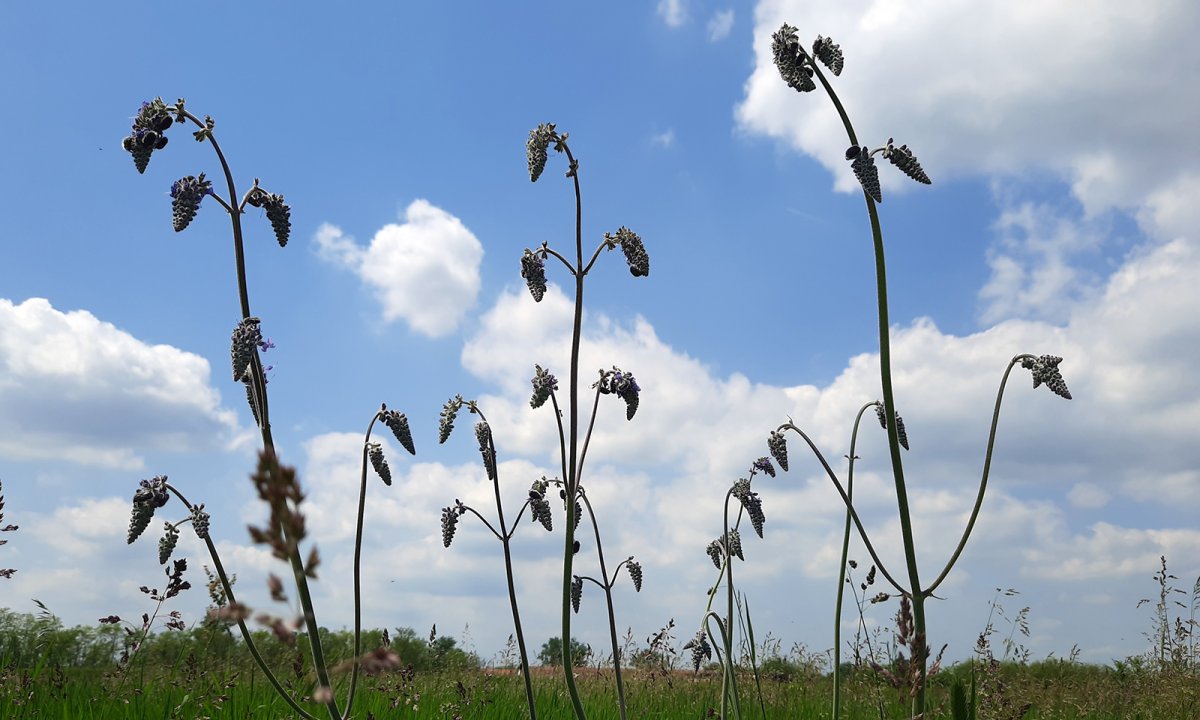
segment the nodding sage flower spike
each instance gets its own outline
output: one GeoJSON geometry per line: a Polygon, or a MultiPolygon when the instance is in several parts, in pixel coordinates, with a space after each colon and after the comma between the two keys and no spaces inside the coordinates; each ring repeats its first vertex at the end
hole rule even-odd
{"type": "Polygon", "coordinates": [[[244,376],[243,381],[245,389],[247,401],[252,413],[252,415],[256,425],[261,423],[259,416],[258,408],[251,383],[248,376],[244,376]]]}
{"type": "Polygon", "coordinates": [[[847,158],[852,160],[852,168],[856,177],[867,194],[877,202],[882,202],[882,196],[877,167],[871,154],[866,147],[862,147],[852,154],[848,149],[847,158]]]}
{"type": "Polygon", "coordinates": [[[543,257],[526,248],[525,253],[521,259],[521,275],[526,281],[531,294],[536,302],[541,302],[547,289],[543,257]]]}
{"type": "Polygon", "coordinates": [[[641,389],[632,373],[621,371],[618,367],[614,366],[612,371],[601,371],[601,379],[597,385],[601,394],[616,394],[626,402],[627,408],[627,420],[631,420],[639,406],[641,389]]]}
{"type": "Polygon", "coordinates": [[[815,90],[816,85],[813,79],[813,70],[809,64],[809,60],[799,42],[796,28],[785,23],[772,37],[772,49],[774,62],[783,80],[791,87],[800,92],[809,92],[815,90]]]}
{"type": "Polygon", "coordinates": [[[840,75],[844,66],[844,57],[839,45],[835,44],[832,39],[818,35],[813,46],[813,54],[836,76],[840,75]]]}
{"type": "Polygon", "coordinates": [[[124,138],[122,144],[123,148],[132,155],[136,167],[139,173],[144,173],[153,151],[164,148],[168,142],[164,132],[172,125],[173,120],[168,112],[167,107],[160,97],[143,103],[134,119],[130,135],[124,138]]]}
{"type": "MultiPolygon", "coordinates": [[[[899,444],[906,450],[910,449],[903,418],[896,412],[896,427],[899,444]]],[[[876,400],[876,414],[882,428],[886,430],[887,426],[885,412],[885,405],[881,402],[876,400]]]]}
{"type": "Polygon", "coordinates": [[[133,497],[131,519],[127,535],[127,544],[131,544],[145,531],[153,517],[155,510],[165,505],[170,497],[166,487],[167,480],[166,476],[157,476],[151,480],[142,480],[133,497]]]}
{"type": "Polygon", "coordinates": [[[545,496],[545,492],[548,487],[548,483],[544,477],[540,480],[534,481],[529,492],[529,499],[531,510],[531,519],[536,522],[540,522],[547,531],[552,531],[552,515],[550,505],[545,496]]]}
{"type": "Polygon", "coordinates": [[[931,184],[931,180],[925,172],[911,150],[905,144],[896,149],[893,143],[893,139],[889,138],[886,146],[883,151],[883,156],[888,159],[911,179],[923,184],[931,184]]]}
{"type": "Polygon", "coordinates": [[[463,398],[459,394],[445,403],[440,415],[439,426],[439,444],[444,443],[450,435],[453,429],[456,416],[463,404],[463,398]]]}
{"type": "Polygon", "coordinates": [[[374,469],[384,484],[390,486],[392,483],[392,478],[389,466],[383,453],[382,448],[380,443],[367,443],[368,457],[374,469]]]}
{"type": "Polygon", "coordinates": [[[256,317],[250,317],[242,320],[234,329],[231,339],[231,352],[233,375],[234,381],[241,381],[247,377],[252,358],[262,340],[260,325],[261,320],[256,317]]]}
{"type": "Polygon", "coordinates": [[[532,182],[536,182],[544,170],[547,159],[547,152],[550,142],[556,138],[555,125],[551,124],[541,124],[530,133],[527,143],[527,156],[529,173],[532,182]]]}
{"type": "Polygon", "coordinates": [[[204,504],[198,504],[193,506],[191,513],[191,520],[193,529],[198,537],[203,540],[209,539],[209,532],[210,516],[204,509],[204,504]]]}
{"type": "Polygon", "coordinates": [[[786,472],[788,471],[788,462],[786,440],[783,434],[773,430],[770,434],[767,442],[769,451],[771,455],[778,463],[781,469],[786,472]]]}
{"type": "Polygon", "coordinates": [[[1034,389],[1045,383],[1050,390],[1061,397],[1070,400],[1072,396],[1058,367],[1063,358],[1050,355],[1043,355],[1037,358],[1023,358],[1022,367],[1032,371],[1034,389]]]}
{"type": "Polygon", "coordinates": [[[614,249],[618,244],[621,248],[633,277],[641,277],[648,276],[649,270],[649,259],[644,247],[642,238],[622,225],[614,235],[605,232],[605,240],[609,250],[614,249]]]}
{"type": "Polygon", "coordinates": [[[738,558],[744,562],[745,561],[742,544],[739,531],[735,528],[729,531],[726,540],[727,549],[729,554],[738,558]]]}
{"type": "Polygon", "coordinates": [[[686,650],[690,648],[694,670],[698,671],[703,661],[712,657],[712,650],[707,638],[706,632],[703,629],[699,630],[694,638],[682,647],[686,650]]]}
{"type": "Polygon", "coordinates": [[[762,472],[771,477],[776,477],[776,472],[769,458],[765,457],[761,457],[752,463],[752,471],[762,472]]]}
{"type": "Polygon", "coordinates": [[[571,604],[574,612],[578,614],[580,606],[583,586],[583,581],[579,576],[575,575],[573,578],[571,588],[571,604]]]}
{"type": "Polygon", "coordinates": [[[633,556],[630,556],[627,561],[627,567],[635,588],[635,592],[640,592],[642,587],[643,575],[643,571],[640,563],[634,560],[633,556]]]}
{"type": "Polygon", "coordinates": [[[750,489],[750,481],[745,479],[739,479],[733,486],[731,490],[732,495],[739,500],[748,513],[754,528],[759,537],[763,538],[763,525],[765,520],[760,497],[750,489]]]}
{"type": "Polygon", "coordinates": [[[165,525],[165,531],[164,535],[159,542],[159,559],[160,565],[164,565],[170,557],[176,547],[179,537],[179,533],[177,527],[168,522],[165,525]]]}
{"type": "Polygon", "coordinates": [[[277,194],[268,194],[262,203],[268,219],[271,223],[278,243],[281,247],[285,247],[289,239],[290,233],[290,208],[284,201],[284,196],[277,194]]]}
{"type": "Polygon", "coordinates": [[[546,370],[539,365],[535,365],[535,374],[531,381],[533,392],[530,403],[531,408],[536,409],[542,406],[550,397],[552,392],[558,390],[558,382],[555,376],[546,370]]]}
{"type": "Polygon", "coordinates": [[[488,423],[482,421],[475,424],[475,433],[488,479],[492,481],[496,481],[496,469],[493,455],[491,449],[492,435],[488,423]]]}
{"type": "Polygon", "coordinates": [[[405,414],[384,408],[381,412],[380,416],[383,421],[389,428],[397,440],[411,455],[415,455],[415,449],[408,421],[405,414]]]}
{"type": "Polygon", "coordinates": [[[723,550],[719,539],[710,542],[706,548],[706,552],[715,566],[719,569],[721,568],[721,562],[723,554],[723,550]]]}
{"type": "Polygon", "coordinates": [[[443,546],[447,548],[451,545],[459,518],[467,510],[460,500],[456,499],[455,505],[443,508],[441,518],[443,546]]]}
{"type": "Polygon", "coordinates": [[[173,227],[176,232],[184,230],[194,218],[204,196],[212,193],[212,183],[206,179],[203,172],[197,177],[189,175],[174,182],[171,188],[170,195],[172,199],[173,227]]]}

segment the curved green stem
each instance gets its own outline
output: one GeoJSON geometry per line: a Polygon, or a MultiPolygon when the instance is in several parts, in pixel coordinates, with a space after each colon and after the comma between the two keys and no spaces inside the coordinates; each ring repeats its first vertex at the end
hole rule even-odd
{"type": "Polygon", "coordinates": [[[623,720],[627,719],[626,705],[621,667],[620,650],[617,635],[612,594],[612,586],[615,581],[616,573],[620,568],[620,563],[617,567],[611,580],[608,578],[599,529],[594,512],[586,493],[579,493],[586,508],[593,526],[597,553],[601,574],[606,579],[602,587],[605,593],[614,669],[618,699],[620,716],[623,720]]]}
{"type": "Polygon", "coordinates": [[[981,478],[977,495],[970,517],[955,550],[941,572],[929,587],[923,592],[930,596],[946,577],[957,561],[963,551],[975,524],[983,502],[989,476],[1004,391],[1012,369],[1025,358],[1034,356],[1024,354],[1013,357],[1003,375],[997,392],[981,478]]]}
{"type": "Polygon", "coordinates": [[[597,385],[592,412],[590,418],[588,427],[584,437],[583,446],[579,456],[579,464],[576,473],[577,483],[581,480],[583,467],[585,462],[596,419],[600,394],[600,390],[599,385],[597,385]]]}

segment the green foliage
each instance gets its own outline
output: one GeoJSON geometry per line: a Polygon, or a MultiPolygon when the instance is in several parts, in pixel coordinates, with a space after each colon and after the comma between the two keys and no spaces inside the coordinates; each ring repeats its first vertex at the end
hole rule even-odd
{"type": "MultiPolygon", "coordinates": [[[[537,656],[541,665],[546,666],[561,667],[563,663],[563,653],[561,637],[552,637],[543,644],[537,656]]],[[[577,667],[585,666],[592,653],[590,646],[572,637],[570,650],[573,665],[577,667]]]]}

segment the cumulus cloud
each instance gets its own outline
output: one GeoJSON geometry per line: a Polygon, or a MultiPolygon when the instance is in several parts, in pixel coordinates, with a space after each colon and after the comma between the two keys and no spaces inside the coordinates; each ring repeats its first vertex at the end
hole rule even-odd
{"type": "Polygon", "coordinates": [[[688,18],[686,0],[659,0],[657,7],[657,13],[669,27],[676,28],[684,24],[688,18]]]}
{"type": "Polygon", "coordinates": [[[480,285],[479,267],[483,256],[483,248],[479,241],[458,218],[422,199],[416,199],[406,208],[402,223],[384,225],[364,249],[338,227],[327,223],[320,226],[314,238],[320,258],[351,270],[375,293],[382,305],[384,321],[404,320],[414,331],[430,337],[442,337],[454,331],[475,301],[480,285]]]}
{"type": "Polygon", "coordinates": [[[229,442],[237,427],[235,412],[221,406],[220,395],[210,384],[210,365],[204,358],[168,345],[150,345],[83,310],[61,312],[44,299],[34,297],[19,304],[0,298],[0,422],[0,456],[15,460],[51,459],[110,468],[139,469],[143,464],[142,453],[149,451],[186,452],[215,449],[229,442]]]}
{"type": "Polygon", "coordinates": [[[709,40],[712,42],[718,42],[728,37],[734,24],[735,17],[733,9],[727,9],[716,12],[710,19],[707,26],[709,40]]]}
{"type": "MultiPolygon", "coordinates": [[[[798,27],[802,42],[809,43],[819,34],[833,37],[846,54],[845,72],[832,82],[855,123],[860,140],[874,148],[891,136],[912,147],[935,182],[979,174],[1019,175],[1031,171],[1047,171],[1061,176],[1090,215],[1111,208],[1137,210],[1164,191],[1177,198],[1187,197],[1170,188],[1197,183],[1193,156],[1178,150],[1189,145],[1190,129],[1200,124],[1200,96],[1177,91],[1191,83],[1200,52],[1189,31],[1200,23],[1200,6],[1182,1],[1147,8],[1113,0],[1092,4],[1084,19],[1069,5],[1042,4],[1014,14],[1010,4],[995,0],[960,5],[919,3],[911,0],[883,4],[837,3],[818,6],[796,0],[765,0],[757,6],[754,34],[755,66],[736,116],[742,129],[774,137],[822,162],[834,175],[836,187],[846,191],[857,186],[842,152],[848,143],[835,111],[821,92],[799,95],[781,81],[770,56],[771,35],[784,21],[798,27]],[[1122,47],[1120,60],[1111,57],[1112,47],[1122,47]]],[[[909,182],[897,172],[881,171],[885,194],[909,182]]],[[[1165,221],[1179,201],[1162,198],[1155,205],[1165,221]]]]}

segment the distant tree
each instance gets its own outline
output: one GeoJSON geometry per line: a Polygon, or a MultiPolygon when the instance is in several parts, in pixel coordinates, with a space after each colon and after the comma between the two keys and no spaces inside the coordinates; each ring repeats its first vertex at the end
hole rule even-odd
{"type": "MultiPolygon", "coordinates": [[[[544,643],[537,656],[541,666],[562,666],[563,659],[562,641],[560,637],[552,637],[544,643]]],[[[572,637],[571,644],[571,656],[574,666],[580,666],[585,665],[592,652],[590,646],[572,637]]]]}

